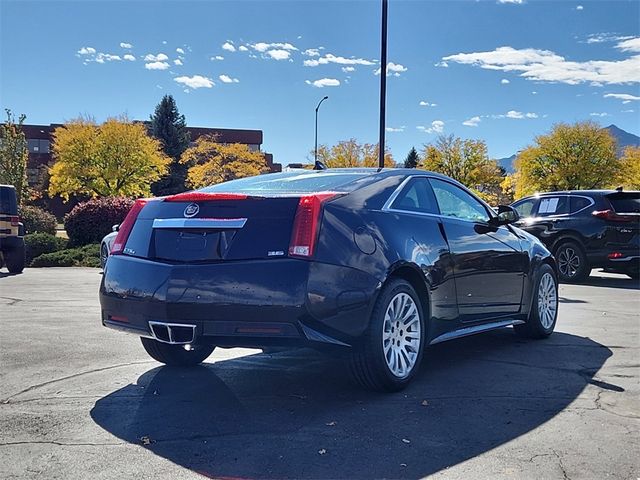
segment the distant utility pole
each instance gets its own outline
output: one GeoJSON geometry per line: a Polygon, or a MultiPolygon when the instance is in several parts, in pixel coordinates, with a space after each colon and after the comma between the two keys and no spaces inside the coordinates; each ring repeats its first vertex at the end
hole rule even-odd
{"type": "Polygon", "coordinates": [[[385,143],[385,119],[386,103],[387,49],[387,26],[388,0],[382,0],[382,14],[381,37],[381,57],[380,80],[380,119],[379,142],[379,168],[384,168],[385,143]]]}

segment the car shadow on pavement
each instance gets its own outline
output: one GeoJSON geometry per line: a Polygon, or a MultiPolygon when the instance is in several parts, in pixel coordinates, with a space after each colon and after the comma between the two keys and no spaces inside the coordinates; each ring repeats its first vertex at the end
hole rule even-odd
{"type": "MultiPolygon", "coordinates": [[[[90,414],[98,425],[122,440],[139,445],[179,465],[212,478],[295,478],[299,479],[420,478],[472,458],[537,428],[575,401],[588,383],[617,393],[624,389],[593,378],[612,352],[590,339],[558,332],[543,341],[521,341],[508,329],[430,347],[420,373],[405,391],[393,394],[365,392],[350,382],[343,360],[303,349],[249,356],[188,369],[160,367],[145,372],[137,381],[98,400],[90,414]]],[[[587,408],[597,407],[585,399],[587,408]]]]}

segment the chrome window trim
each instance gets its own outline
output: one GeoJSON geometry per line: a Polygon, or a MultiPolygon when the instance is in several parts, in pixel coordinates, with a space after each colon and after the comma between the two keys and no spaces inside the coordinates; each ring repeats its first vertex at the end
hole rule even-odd
{"type": "Polygon", "coordinates": [[[243,228],[247,220],[246,218],[187,218],[183,219],[177,218],[172,218],[170,219],[154,219],[152,227],[154,229],[175,229],[179,228],[184,229],[224,229],[238,229],[243,228]]]}

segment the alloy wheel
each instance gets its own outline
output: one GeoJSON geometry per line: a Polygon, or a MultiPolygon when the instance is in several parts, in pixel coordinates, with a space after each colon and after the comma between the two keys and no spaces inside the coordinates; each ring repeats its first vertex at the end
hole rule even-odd
{"type": "Polygon", "coordinates": [[[538,294],[538,316],[543,327],[547,330],[551,328],[556,317],[557,307],[558,301],[555,281],[552,275],[547,272],[542,277],[539,283],[538,294]]]}
{"type": "Polygon", "coordinates": [[[396,294],[389,303],[384,316],[382,340],[385,360],[389,369],[393,375],[399,378],[407,378],[415,366],[420,353],[421,339],[421,321],[419,311],[411,296],[404,292],[396,294]]]}
{"type": "Polygon", "coordinates": [[[106,266],[106,262],[108,258],[109,254],[108,250],[106,245],[103,244],[101,248],[101,265],[103,269],[106,266]]]}
{"type": "Polygon", "coordinates": [[[567,278],[572,278],[576,276],[581,266],[580,256],[576,250],[569,246],[567,246],[562,248],[558,254],[558,269],[563,276],[567,278]]]}

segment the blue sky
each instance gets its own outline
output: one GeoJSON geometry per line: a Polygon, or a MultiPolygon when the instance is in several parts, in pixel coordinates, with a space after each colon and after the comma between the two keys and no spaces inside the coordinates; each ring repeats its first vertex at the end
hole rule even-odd
{"type": "MultiPolygon", "coordinates": [[[[56,123],[85,114],[100,120],[124,113],[133,119],[147,119],[163,94],[172,94],[191,126],[263,129],[265,149],[283,164],[308,160],[314,143],[314,106],[325,95],[329,96],[320,111],[319,143],[331,144],[352,137],[364,142],[377,142],[378,125],[380,4],[376,1],[287,1],[184,2],[16,1],[0,0],[0,105],[26,115],[28,123],[56,123]]],[[[606,125],[613,123],[632,133],[640,134],[640,1],[406,1],[390,0],[389,17],[387,113],[387,143],[397,160],[403,159],[410,148],[434,141],[439,133],[485,139],[493,158],[508,156],[530,143],[535,135],[547,132],[554,123],[591,119],[606,125]]]]}

